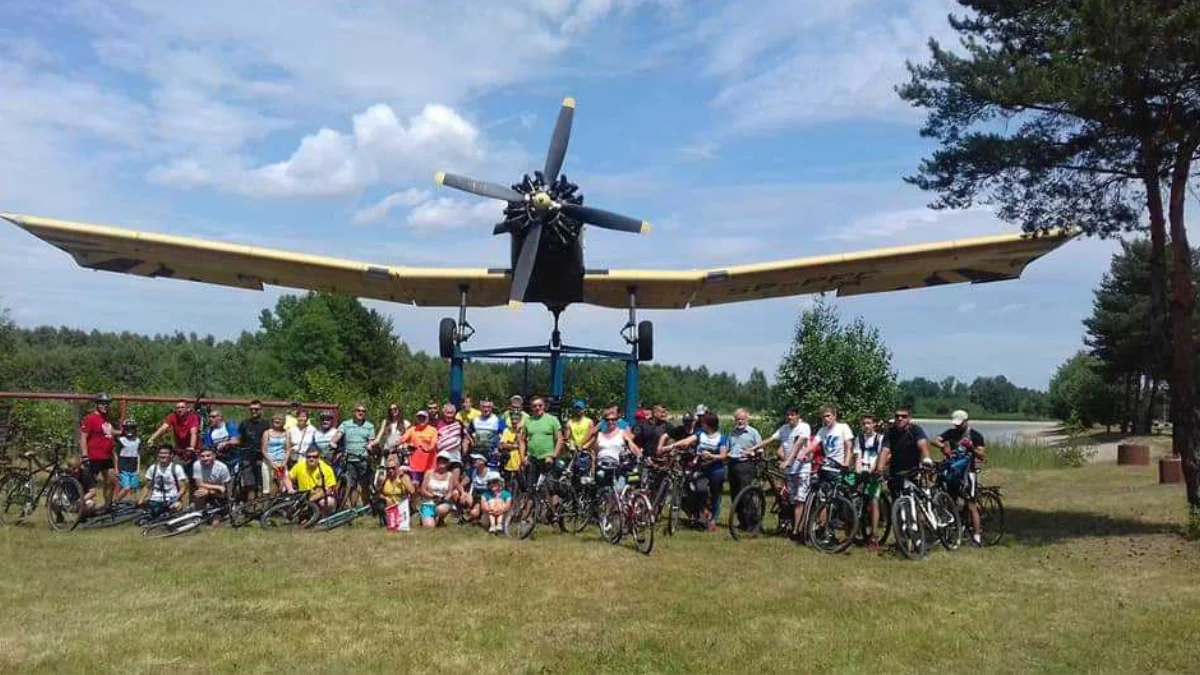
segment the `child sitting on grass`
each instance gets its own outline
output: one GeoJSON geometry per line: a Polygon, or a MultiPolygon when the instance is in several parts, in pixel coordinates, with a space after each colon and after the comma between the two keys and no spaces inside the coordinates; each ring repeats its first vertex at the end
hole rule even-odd
{"type": "Polygon", "coordinates": [[[489,493],[486,497],[485,506],[489,521],[489,533],[500,535],[504,533],[506,516],[511,507],[511,501],[512,497],[509,491],[505,489],[503,478],[497,474],[489,478],[488,485],[489,493]]]}

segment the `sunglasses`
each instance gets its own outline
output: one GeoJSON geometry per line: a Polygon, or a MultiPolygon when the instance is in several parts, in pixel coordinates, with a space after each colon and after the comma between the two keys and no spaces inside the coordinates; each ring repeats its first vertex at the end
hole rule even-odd
{"type": "Polygon", "coordinates": [[[261,412],[262,408],[260,407],[250,407],[249,410],[251,412],[261,412]]]}
{"type": "Polygon", "coordinates": [[[607,421],[614,422],[618,421],[619,417],[606,417],[605,420],[607,421]]]}
{"type": "Polygon", "coordinates": [[[894,416],[898,419],[907,419],[911,416],[908,414],[899,414],[899,413],[894,416]]]}
{"type": "Polygon", "coordinates": [[[308,459],[319,459],[319,455],[317,454],[310,454],[305,456],[308,459]]]}
{"type": "Polygon", "coordinates": [[[364,413],[366,412],[365,409],[360,408],[356,408],[353,412],[358,413],[364,413]]]}

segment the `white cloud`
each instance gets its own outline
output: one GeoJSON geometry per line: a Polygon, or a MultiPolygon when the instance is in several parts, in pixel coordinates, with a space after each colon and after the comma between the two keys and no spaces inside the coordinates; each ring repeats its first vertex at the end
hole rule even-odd
{"type": "Polygon", "coordinates": [[[421,231],[441,231],[450,229],[479,230],[481,236],[491,236],[491,226],[503,220],[503,203],[494,200],[476,201],[471,202],[447,197],[439,197],[421,203],[413,207],[406,219],[406,224],[413,229],[421,231]]]}
{"type": "Polygon", "coordinates": [[[953,9],[962,10],[948,0],[912,0],[904,5],[882,0],[841,3],[805,2],[777,3],[761,12],[732,5],[705,24],[697,35],[708,51],[708,72],[725,81],[712,103],[729,116],[729,127],[738,132],[760,133],[798,125],[841,119],[866,119],[912,122],[919,115],[900,99],[892,87],[906,79],[905,59],[921,60],[927,57],[926,42],[930,36],[945,37],[950,33],[945,17],[953,9]]]}
{"type": "Polygon", "coordinates": [[[484,154],[480,132],[474,125],[447,106],[431,104],[405,122],[387,104],[375,104],[352,118],[352,132],[346,134],[326,127],[305,137],[288,159],[254,168],[245,168],[219,163],[211,169],[191,157],[154,170],[148,175],[152,180],[181,186],[212,185],[219,189],[254,197],[328,196],[352,194],[370,185],[413,180],[421,175],[432,176],[434,166],[452,167],[479,163],[484,154]]]}
{"type": "Polygon", "coordinates": [[[393,209],[397,207],[410,208],[428,199],[429,195],[428,191],[418,190],[414,188],[410,188],[403,191],[391,193],[373,205],[359,209],[354,213],[353,220],[356,224],[367,224],[379,222],[387,217],[393,209]]]}

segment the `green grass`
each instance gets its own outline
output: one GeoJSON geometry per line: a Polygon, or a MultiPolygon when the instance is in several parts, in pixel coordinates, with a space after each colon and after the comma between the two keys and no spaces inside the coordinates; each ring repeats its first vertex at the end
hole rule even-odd
{"type": "Polygon", "coordinates": [[[573,537],[540,530],[534,541],[516,542],[458,528],[390,536],[371,524],[329,533],[278,533],[220,528],[174,539],[146,541],[132,528],[53,535],[40,519],[28,526],[0,526],[0,672],[398,671],[403,672],[719,672],[832,670],[870,672],[1192,671],[1200,657],[1200,643],[1193,639],[1200,598],[1200,544],[1184,542],[1176,533],[1185,515],[1181,489],[1157,484],[1154,467],[1118,467],[1109,463],[1070,470],[1022,471],[989,468],[983,482],[1003,484],[1012,535],[995,549],[936,552],[918,563],[856,551],[829,557],[775,538],[733,543],[724,532],[661,537],[651,557],[600,542],[594,533],[573,537]]]}
{"type": "Polygon", "coordinates": [[[1002,441],[988,444],[986,449],[987,457],[986,464],[990,467],[1009,469],[1048,469],[1067,468],[1068,464],[1064,459],[1064,455],[1060,448],[1048,444],[1022,441],[1002,441]]]}

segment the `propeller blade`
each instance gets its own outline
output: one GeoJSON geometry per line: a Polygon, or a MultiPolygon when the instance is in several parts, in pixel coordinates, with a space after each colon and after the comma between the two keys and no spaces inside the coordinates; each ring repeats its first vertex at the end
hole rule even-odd
{"type": "Polygon", "coordinates": [[[446,186],[477,195],[510,202],[524,202],[524,195],[516,191],[498,184],[484,181],[480,181],[457,175],[438,171],[435,175],[435,182],[440,186],[446,186]]]}
{"type": "Polygon", "coordinates": [[[503,222],[494,226],[493,235],[498,235],[507,233],[511,232],[511,225],[507,222],[503,222]]]}
{"type": "Polygon", "coordinates": [[[650,224],[644,221],[603,210],[585,206],[566,203],[561,205],[561,211],[569,217],[590,225],[607,229],[634,233],[647,234],[650,230],[650,224]]]}
{"type": "Polygon", "coordinates": [[[569,142],[575,106],[575,99],[567,96],[563,101],[548,151],[543,176],[546,185],[552,185],[557,179],[563,163],[569,142]]]}
{"type": "Polygon", "coordinates": [[[530,226],[524,239],[521,248],[513,274],[510,290],[510,301],[523,302],[526,291],[529,285],[541,237],[542,225],[540,221],[534,221],[530,226]]]}

